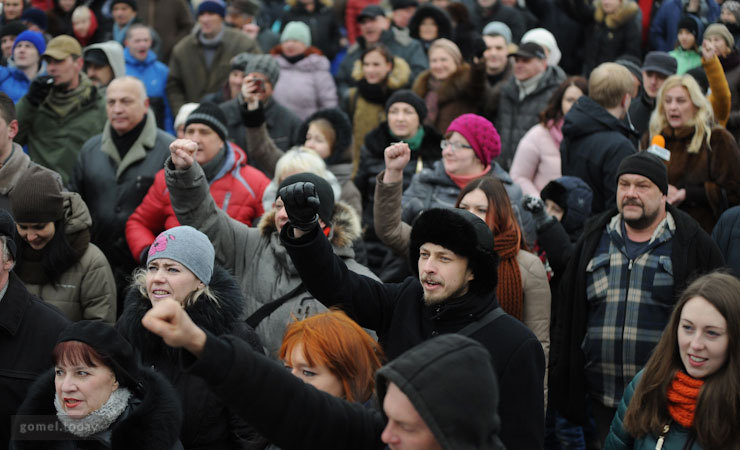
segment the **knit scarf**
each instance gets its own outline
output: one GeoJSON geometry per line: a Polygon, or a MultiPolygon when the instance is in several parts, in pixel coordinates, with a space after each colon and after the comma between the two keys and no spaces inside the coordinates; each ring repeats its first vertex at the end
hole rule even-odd
{"type": "Polygon", "coordinates": [[[66,91],[55,88],[53,88],[51,93],[45,101],[47,106],[60,117],[64,117],[78,110],[89,101],[91,97],[95,95],[96,91],[92,83],[86,75],[80,74],[80,81],[78,86],[74,89],[66,91]]]}
{"type": "Polygon", "coordinates": [[[458,175],[452,174],[446,171],[446,173],[455,184],[462,190],[468,183],[474,179],[478,178],[490,172],[492,167],[489,165],[481,172],[476,174],[470,175],[458,175]]]}
{"type": "Polygon", "coordinates": [[[690,428],[693,424],[695,411],[699,393],[704,381],[700,379],[696,379],[688,375],[681,371],[677,371],[672,382],[667,391],[668,409],[671,416],[677,423],[686,428],[690,428]]]}
{"type": "Polygon", "coordinates": [[[127,389],[121,387],[112,392],[109,398],[100,408],[84,417],[79,419],[72,419],[64,410],[57,395],[54,396],[54,403],[57,413],[57,417],[68,432],[76,436],[84,438],[107,430],[121,415],[125,411],[132,393],[127,389]]]}
{"type": "Polygon", "coordinates": [[[500,259],[498,267],[498,279],[497,294],[499,302],[504,311],[518,319],[521,320],[523,316],[523,294],[521,274],[516,257],[520,249],[520,244],[521,236],[514,226],[509,229],[496,235],[494,241],[494,250],[498,255],[500,259]]]}
{"type": "Polygon", "coordinates": [[[390,94],[391,93],[385,82],[377,83],[373,84],[369,83],[364,79],[359,80],[357,84],[358,93],[362,98],[371,103],[384,105],[390,94]]]}
{"type": "Polygon", "coordinates": [[[424,126],[420,126],[416,134],[410,138],[400,138],[396,136],[392,131],[390,133],[393,139],[402,141],[408,144],[411,151],[413,152],[419,149],[423,141],[425,134],[424,126]]]}

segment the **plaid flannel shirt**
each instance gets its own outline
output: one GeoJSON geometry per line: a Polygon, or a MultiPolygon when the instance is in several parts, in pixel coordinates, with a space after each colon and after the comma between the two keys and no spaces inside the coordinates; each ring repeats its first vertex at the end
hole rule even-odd
{"type": "Polygon", "coordinates": [[[667,217],[657,227],[646,250],[632,261],[628,258],[621,226],[622,218],[621,213],[614,216],[604,231],[596,251],[587,266],[587,298],[588,302],[587,329],[582,346],[586,359],[585,369],[588,392],[593,398],[610,407],[617,407],[627,385],[638,371],[644,366],[658,341],[668,320],[675,302],[673,295],[673,273],[671,256],[672,240],[676,227],[672,214],[667,213],[667,217]]]}

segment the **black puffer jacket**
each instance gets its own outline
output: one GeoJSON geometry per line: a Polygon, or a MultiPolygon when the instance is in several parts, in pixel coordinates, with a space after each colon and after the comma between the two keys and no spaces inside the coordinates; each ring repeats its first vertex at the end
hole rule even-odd
{"type": "MultiPolygon", "coordinates": [[[[240,449],[245,443],[254,439],[253,431],[210,391],[202,379],[184,373],[181,368],[181,353],[165,345],[161,338],[151,333],[142,326],[141,319],[151,308],[151,301],[134,288],[127,295],[124,311],[116,326],[117,330],[141,353],[143,364],[153,367],[173,384],[183,406],[183,425],[181,440],[185,449],[240,449]]],[[[216,266],[209,286],[219,301],[217,306],[203,296],[185,309],[196,325],[216,335],[231,334],[241,338],[257,351],[263,351],[259,339],[253,329],[240,320],[244,302],[240,289],[233,277],[223,268],[216,266]]]]}

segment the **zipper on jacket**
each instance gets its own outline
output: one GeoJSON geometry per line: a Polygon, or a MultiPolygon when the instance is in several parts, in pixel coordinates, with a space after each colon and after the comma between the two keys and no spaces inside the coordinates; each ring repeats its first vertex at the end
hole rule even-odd
{"type": "Polygon", "coordinates": [[[621,345],[620,351],[622,363],[622,375],[624,375],[624,365],[626,358],[624,352],[624,339],[626,319],[628,308],[628,300],[630,288],[631,276],[631,272],[633,267],[634,259],[629,259],[626,277],[626,287],[624,301],[625,301],[624,308],[624,313],[621,325],[622,330],[621,337],[620,341],[621,345]]]}

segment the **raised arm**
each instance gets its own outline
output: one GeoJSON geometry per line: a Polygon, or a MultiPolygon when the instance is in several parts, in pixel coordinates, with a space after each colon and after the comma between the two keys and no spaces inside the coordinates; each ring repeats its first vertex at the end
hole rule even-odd
{"type": "Polygon", "coordinates": [[[384,150],[385,170],[378,175],[375,189],[374,214],[374,225],[376,236],[395,253],[405,257],[408,249],[411,227],[402,221],[402,208],[401,204],[403,189],[403,171],[410,159],[410,150],[407,143],[397,143],[391,145],[384,150]]]}

